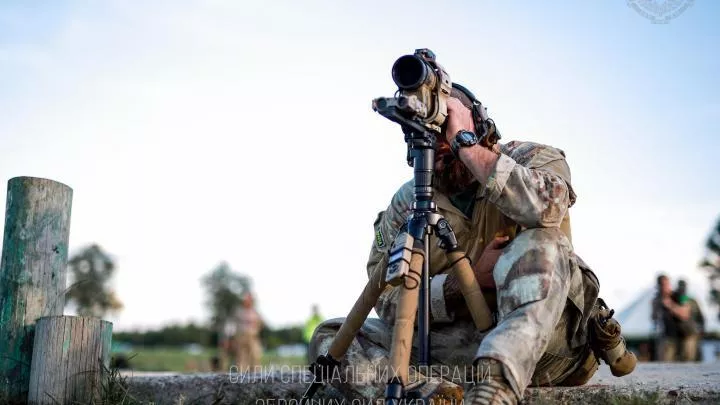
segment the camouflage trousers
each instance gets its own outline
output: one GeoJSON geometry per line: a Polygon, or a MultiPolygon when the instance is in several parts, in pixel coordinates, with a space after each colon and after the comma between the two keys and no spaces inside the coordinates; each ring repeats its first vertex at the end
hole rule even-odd
{"type": "MultiPolygon", "coordinates": [[[[430,331],[430,354],[432,367],[424,369],[417,366],[419,340],[416,332],[411,353],[411,363],[408,386],[415,382],[441,379],[452,384],[464,385],[469,382],[468,371],[473,371],[473,362],[478,358],[492,358],[502,363],[504,374],[518,398],[522,398],[526,387],[558,384],[576,369],[584,357],[584,348],[571,349],[569,343],[570,335],[566,321],[569,314],[568,294],[572,273],[580,270],[570,258],[572,248],[567,238],[558,229],[532,229],[520,233],[504,251],[494,269],[494,277],[497,288],[498,323],[487,333],[478,332],[471,321],[460,320],[447,324],[432,324],[430,331]]],[[[380,398],[384,396],[391,341],[392,326],[379,319],[367,319],[342,360],[343,371],[337,381],[329,382],[349,398],[380,398]]],[[[309,362],[327,351],[344,318],[326,320],[316,329],[308,350],[309,362]]]]}

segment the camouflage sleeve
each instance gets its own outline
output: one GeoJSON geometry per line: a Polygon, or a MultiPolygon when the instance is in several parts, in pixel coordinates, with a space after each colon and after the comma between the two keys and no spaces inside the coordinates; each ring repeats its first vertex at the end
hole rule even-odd
{"type": "Polygon", "coordinates": [[[570,185],[570,171],[562,151],[547,146],[529,143],[524,143],[517,147],[505,149],[500,155],[493,171],[486,184],[483,195],[503,213],[524,228],[536,228],[559,227],[569,208],[575,202],[575,195],[570,185]]]}
{"type": "MultiPolygon", "coordinates": [[[[391,245],[403,224],[407,221],[408,216],[411,211],[412,199],[408,200],[405,190],[406,186],[403,186],[393,197],[391,202],[387,209],[379,213],[374,223],[374,238],[367,266],[367,272],[368,278],[372,278],[373,274],[378,271],[382,272],[386,270],[388,263],[388,253],[391,245]]],[[[394,323],[395,317],[395,308],[398,300],[400,289],[392,286],[388,285],[381,295],[375,306],[375,310],[381,319],[390,325],[394,323]]]]}
{"type": "MultiPolygon", "coordinates": [[[[367,266],[367,274],[369,279],[377,271],[385,272],[388,264],[388,252],[395,238],[406,223],[411,211],[413,197],[412,182],[405,184],[394,196],[389,206],[386,210],[379,213],[374,223],[374,238],[367,266]]],[[[393,325],[395,320],[396,307],[402,287],[388,285],[379,298],[375,306],[375,310],[380,318],[389,325],[393,325]]],[[[435,322],[436,316],[430,315],[431,324],[435,322]]]]}

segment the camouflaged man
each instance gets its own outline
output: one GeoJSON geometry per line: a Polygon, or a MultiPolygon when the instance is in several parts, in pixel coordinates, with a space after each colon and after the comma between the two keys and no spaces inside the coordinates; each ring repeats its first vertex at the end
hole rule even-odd
{"type": "MultiPolygon", "coordinates": [[[[489,331],[477,331],[443,251],[431,242],[431,299],[430,350],[432,367],[426,370],[411,367],[407,390],[416,388],[426,398],[463,399],[466,404],[515,404],[522,400],[526,386],[583,385],[594,373],[601,359],[610,364],[614,375],[628,374],[634,367],[634,356],[625,350],[619,326],[598,297],[599,285],[595,275],[573,250],[568,210],[577,200],[571,184],[570,171],[563,151],[546,145],[515,141],[488,148],[478,145],[450,148],[459,131],[473,131],[477,128],[471,109],[475,101],[472,95],[453,87],[452,97],[448,101],[448,117],[443,139],[439,139],[436,157],[434,189],[439,213],[449,221],[463,250],[471,260],[474,273],[495,316],[495,323],[489,331]]],[[[386,380],[381,370],[387,366],[399,287],[387,286],[375,307],[380,319],[367,319],[342,361],[346,377],[334,384],[349,398],[383,398],[386,380]]],[[[387,209],[379,213],[374,225],[375,236],[367,267],[368,276],[387,268],[389,247],[411,214],[414,184],[411,180],[397,191],[387,209]]],[[[308,354],[311,361],[327,350],[342,322],[342,318],[327,320],[316,329],[308,354]]],[[[411,363],[417,361],[418,338],[415,332],[411,363]]]]}

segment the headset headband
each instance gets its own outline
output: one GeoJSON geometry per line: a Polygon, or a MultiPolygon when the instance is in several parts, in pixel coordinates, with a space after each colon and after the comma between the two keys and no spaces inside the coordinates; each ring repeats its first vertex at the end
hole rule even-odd
{"type": "Polygon", "coordinates": [[[470,98],[473,103],[480,103],[471,91],[465,87],[457,83],[453,82],[452,87],[457,89],[464,93],[464,94],[470,98]]]}

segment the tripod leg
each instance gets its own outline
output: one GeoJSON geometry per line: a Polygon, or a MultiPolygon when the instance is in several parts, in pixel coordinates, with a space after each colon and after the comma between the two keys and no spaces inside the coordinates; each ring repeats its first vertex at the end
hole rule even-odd
{"type": "MultiPolygon", "coordinates": [[[[430,273],[429,260],[423,260],[423,268],[420,286],[418,318],[419,352],[419,366],[430,366],[430,336],[429,332],[430,326],[429,286],[430,282],[430,273]]],[[[427,232],[423,238],[424,252],[430,252],[429,235],[427,232]]]]}
{"type": "Polygon", "coordinates": [[[469,309],[474,322],[479,331],[484,331],[488,329],[492,326],[492,314],[483,296],[482,292],[473,272],[468,259],[465,257],[465,253],[457,250],[448,253],[448,258],[453,265],[453,270],[459,282],[461,290],[469,309]]]}
{"type": "Polygon", "coordinates": [[[390,356],[390,372],[391,380],[399,381],[402,385],[408,383],[408,371],[412,346],[414,326],[418,305],[420,278],[422,274],[424,255],[423,251],[417,245],[422,246],[422,241],[416,240],[413,250],[410,262],[410,271],[405,277],[404,283],[400,294],[396,310],[396,317],[393,332],[393,337],[390,356]]]}
{"type": "Polygon", "coordinates": [[[370,312],[374,307],[387,284],[385,281],[385,271],[378,270],[372,276],[366,285],[362,293],[355,303],[348,316],[341,326],[330,347],[328,352],[333,358],[338,359],[344,356],[370,312]]]}
{"type": "Polygon", "coordinates": [[[311,371],[314,375],[313,381],[306,391],[301,399],[300,403],[304,405],[309,403],[314,394],[322,385],[325,379],[331,377],[335,369],[341,365],[337,359],[342,358],[346,353],[353,340],[362,326],[368,315],[373,308],[387,284],[385,280],[385,271],[377,270],[368,281],[362,293],[355,303],[348,316],[341,326],[326,354],[319,357],[310,367],[311,371]]]}

